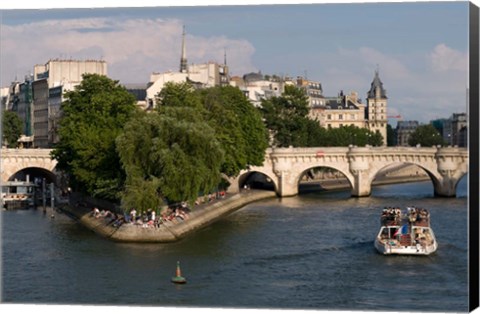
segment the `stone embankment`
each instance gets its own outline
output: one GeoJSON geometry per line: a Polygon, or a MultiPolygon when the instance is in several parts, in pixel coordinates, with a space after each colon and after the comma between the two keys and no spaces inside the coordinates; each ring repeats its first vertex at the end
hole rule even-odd
{"type": "Polygon", "coordinates": [[[263,199],[272,198],[276,196],[275,192],[269,191],[244,191],[241,193],[229,196],[224,199],[220,199],[213,202],[194,209],[189,213],[189,218],[185,220],[179,221],[174,220],[164,222],[158,227],[144,227],[137,225],[125,223],[117,227],[111,226],[105,218],[101,217],[97,218],[93,217],[91,208],[74,207],[65,205],[60,208],[63,212],[77,220],[83,225],[98,234],[117,242],[172,242],[177,241],[188,236],[194,232],[224,217],[246,205],[263,199]]]}

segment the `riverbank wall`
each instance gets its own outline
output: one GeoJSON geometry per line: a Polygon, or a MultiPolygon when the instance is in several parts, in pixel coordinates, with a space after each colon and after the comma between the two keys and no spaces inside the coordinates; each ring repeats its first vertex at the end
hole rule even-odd
{"type": "Polygon", "coordinates": [[[220,199],[208,204],[203,205],[198,208],[193,209],[189,214],[187,220],[179,220],[165,221],[159,227],[147,226],[125,223],[116,228],[108,220],[102,217],[96,218],[92,215],[92,209],[90,208],[65,205],[61,206],[60,210],[70,216],[89,229],[102,236],[118,242],[159,243],[172,242],[180,240],[224,217],[244,206],[251,203],[262,200],[276,197],[275,192],[269,191],[244,191],[241,193],[229,196],[224,199],[220,199]]]}

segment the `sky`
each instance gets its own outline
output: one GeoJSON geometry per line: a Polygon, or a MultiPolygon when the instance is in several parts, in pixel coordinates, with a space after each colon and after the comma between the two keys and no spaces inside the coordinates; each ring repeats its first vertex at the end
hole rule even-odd
{"type": "MultiPolygon", "coordinates": [[[[401,115],[401,120],[415,120],[427,124],[431,119],[448,118],[454,113],[467,112],[466,98],[468,82],[468,2],[333,3],[293,4],[277,1],[273,4],[235,5],[213,5],[194,6],[190,3],[175,2],[175,6],[153,6],[141,1],[121,1],[118,7],[105,7],[100,0],[92,3],[82,1],[84,8],[72,8],[38,9],[12,8],[1,5],[0,22],[0,85],[4,87],[32,72],[34,64],[45,64],[51,59],[104,59],[108,65],[108,76],[125,84],[146,84],[152,72],[179,71],[182,27],[186,28],[186,46],[188,63],[223,62],[225,51],[231,74],[241,76],[250,72],[293,77],[300,76],[321,82],[325,96],[337,96],[342,89],[346,94],[355,90],[364,101],[377,69],[387,92],[389,116],[401,115]]],[[[389,120],[395,128],[397,118],[389,120]]],[[[203,3],[218,4],[213,1],[203,3]]]]}

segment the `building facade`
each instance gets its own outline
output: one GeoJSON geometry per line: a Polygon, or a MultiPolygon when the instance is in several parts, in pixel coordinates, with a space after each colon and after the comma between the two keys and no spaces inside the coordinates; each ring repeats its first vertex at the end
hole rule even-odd
{"type": "Polygon", "coordinates": [[[49,60],[45,65],[34,65],[34,75],[26,76],[24,82],[12,82],[8,90],[8,94],[2,100],[7,110],[15,111],[24,123],[24,128],[23,133],[19,141],[23,147],[34,147],[45,148],[52,147],[58,140],[58,136],[56,132],[61,114],[60,106],[64,98],[63,96],[66,91],[71,90],[83,80],[82,75],[87,73],[92,74],[106,75],[107,71],[107,66],[105,61],[88,60],[49,60]]]}
{"type": "Polygon", "coordinates": [[[251,72],[239,77],[238,76],[231,78],[230,83],[231,86],[238,87],[255,107],[260,107],[262,100],[281,96],[284,91],[286,84],[294,84],[291,81],[275,76],[264,75],[260,72],[251,72]]]}
{"type": "Polygon", "coordinates": [[[33,132],[34,136],[33,143],[34,147],[49,147],[48,138],[49,104],[49,90],[48,83],[47,79],[40,79],[33,81],[32,85],[33,105],[33,132]]]}
{"type": "Polygon", "coordinates": [[[34,80],[46,79],[48,83],[49,88],[62,85],[66,83],[81,83],[83,74],[97,74],[107,76],[107,65],[106,61],[100,60],[68,60],[52,59],[43,65],[34,65],[34,80]]]}
{"type": "Polygon", "coordinates": [[[324,100],[324,106],[318,106],[311,108],[310,116],[317,119],[323,127],[330,128],[337,128],[345,126],[355,126],[361,128],[366,128],[365,117],[365,111],[366,105],[361,103],[356,92],[351,92],[350,95],[344,95],[341,91],[337,97],[326,97],[324,100]]]}
{"type": "Polygon", "coordinates": [[[398,121],[397,126],[395,130],[395,144],[398,146],[409,146],[408,142],[411,134],[419,127],[419,122],[417,121],[413,121],[409,120],[411,121],[398,121]]]}

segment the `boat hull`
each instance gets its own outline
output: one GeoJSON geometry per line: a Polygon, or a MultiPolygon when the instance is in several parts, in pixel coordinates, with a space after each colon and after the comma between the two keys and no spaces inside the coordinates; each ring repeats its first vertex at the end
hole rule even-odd
{"type": "Polygon", "coordinates": [[[436,241],[431,245],[425,247],[408,245],[407,246],[393,245],[380,240],[376,239],[374,245],[378,252],[384,255],[429,255],[433,253],[437,250],[437,246],[436,241]]]}

